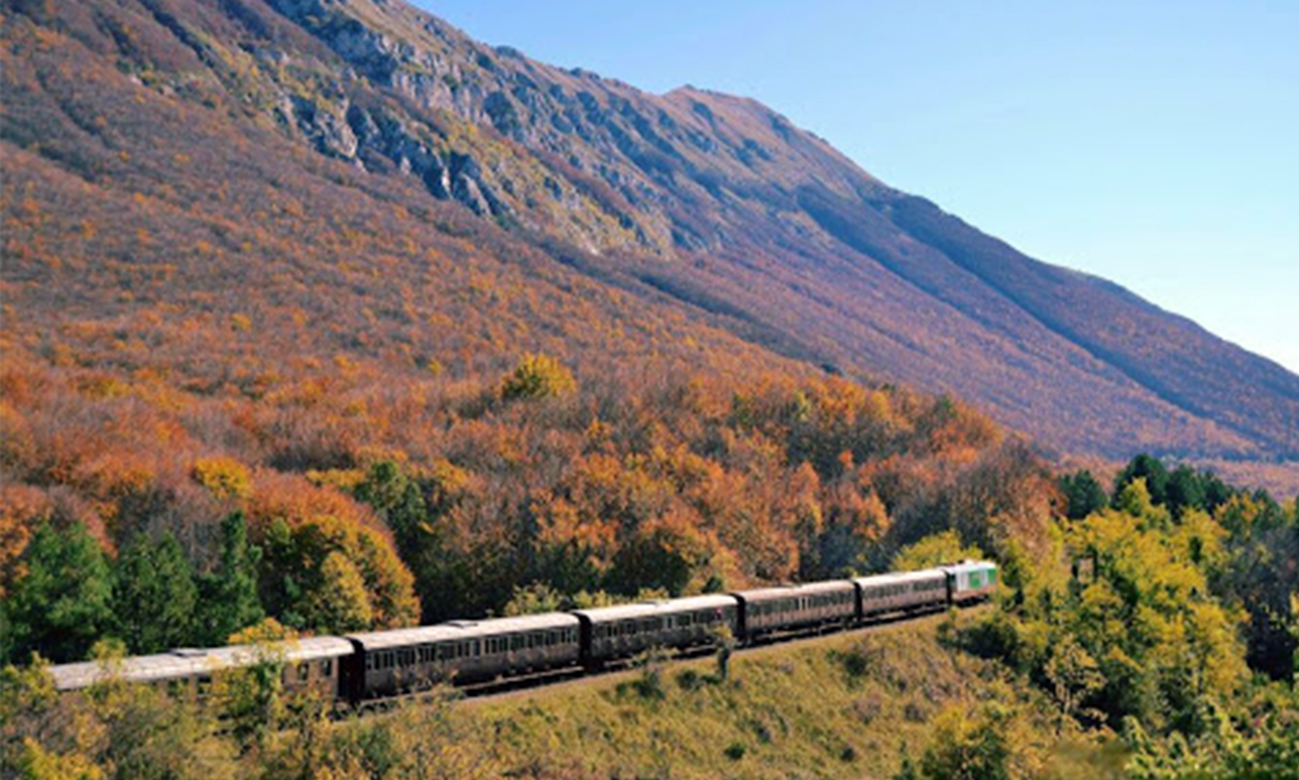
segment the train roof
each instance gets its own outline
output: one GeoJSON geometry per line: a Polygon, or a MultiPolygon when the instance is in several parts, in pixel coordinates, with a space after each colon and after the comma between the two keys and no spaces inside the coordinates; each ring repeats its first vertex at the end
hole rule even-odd
{"type": "Polygon", "coordinates": [[[566,613],[546,613],[524,616],[478,620],[458,620],[434,625],[348,635],[348,639],[358,642],[368,651],[469,639],[528,631],[576,627],[579,623],[578,619],[566,613]]]}
{"type": "Polygon", "coordinates": [[[852,581],[863,587],[871,587],[881,585],[897,584],[935,579],[942,579],[946,578],[946,572],[939,568],[934,568],[910,572],[883,574],[856,578],[852,581]]]}
{"type": "Polygon", "coordinates": [[[130,682],[151,682],[192,677],[234,667],[250,666],[267,657],[290,663],[340,657],[353,653],[353,645],[341,638],[328,636],[306,638],[264,645],[238,645],[213,648],[179,648],[160,654],[130,657],[114,662],[93,661],[58,665],[48,668],[58,691],[77,690],[114,677],[130,682]]]}
{"type": "Polygon", "coordinates": [[[749,601],[761,601],[823,593],[829,593],[854,590],[851,582],[844,580],[835,580],[802,584],[771,587],[737,592],[734,596],[749,601]]]}
{"type": "Polygon", "coordinates": [[[943,571],[954,574],[964,572],[985,570],[990,568],[994,569],[997,568],[995,563],[990,561],[981,561],[967,560],[962,562],[940,567],[943,571]]]}
{"type": "Polygon", "coordinates": [[[596,623],[697,611],[701,610],[734,607],[738,604],[733,597],[728,595],[704,595],[690,597],[580,610],[575,610],[571,614],[584,617],[596,623]]]}

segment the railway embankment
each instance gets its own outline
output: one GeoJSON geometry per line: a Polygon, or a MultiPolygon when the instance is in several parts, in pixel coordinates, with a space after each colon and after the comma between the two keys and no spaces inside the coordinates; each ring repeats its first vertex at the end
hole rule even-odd
{"type": "Polygon", "coordinates": [[[1068,732],[1059,735],[1053,711],[1033,688],[998,663],[973,656],[941,640],[949,621],[976,619],[968,614],[942,615],[752,649],[734,654],[723,677],[716,657],[679,660],[646,657],[636,669],[474,699],[410,703],[357,724],[357,740],[396,733],[405,741],[426,734],[425,746],[459,776],[503,776],[529,778],[895,778],[903,769],[903,754],[920,757],[968,744],[972,751],[1002,750],[1016,776],[1105,777],[1099,750],[1074,744],[1068,732]],[[1071,765],[1073,774],[1053,767],[1071,765]]]}

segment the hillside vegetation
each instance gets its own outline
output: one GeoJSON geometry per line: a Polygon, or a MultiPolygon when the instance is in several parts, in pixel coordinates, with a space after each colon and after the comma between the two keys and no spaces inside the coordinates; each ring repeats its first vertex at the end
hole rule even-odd
{"type": "Polygon", "coordinates": [[[100,636],[120,636],[134,653],[217,641],[266,615],[293,629],[329,633],[500,613],[521,594],[547,592],[569,599],[600,592],[631,597],[647,587],[676,595],[840,574],[886,564],[890,551],[931,531],[994,521],[1010,531],[1048,525],[1054,486],[1044,465],[1023,442],[1005,438],[986,418],[951,400],[831,379],[739,379],[626,370],[597,377],[574,375],[554,358],[533,355],[489,382],[428,378],[399,383],[359,373],[347,383],[312,379],[260,398],[167,391],[145,377],[127,384],[84,369],[15,364],[3,370],[12,433],[3,442],[6,469],[18,479],[3,486],[5,545],[0,567],[10,625],[0,648],[20,660],[32,649],[58,661],[79,659],[100,636]],[[175,614],[168,629],[140,630],[150,615],[175,614]]]}
{"type": "MultiPolygon", "coordinates": [[[[1294,681],[1299,629],[1295,553],[1299,548],[1299,510],[1228,489],[1209,475],[1170,476],[1156,460],[1134,459],[1109,497],[1084,474],[1070,475],[1065,489],[1076,518],[1051,525],[1046,555],[1027,555],[1019,542],[988,529],[1005,582],[991,606],[721,659],[672,663],[658,654],[643,655],[630,673],[465,704],[446,691],[400,705],[396,711],[332,720],[328,702],[283,693],[273,652],[257,668],[220,675],[213,696],[199,704],[107,680],[83,694],[56,697],[41,666],[0,674],[0,759],[32,780],[71,777],[531,778],[861,777],[897,780],[1050,780],[1117,778],[1136,780],[1294,780],[1299,776],[1299,697],[1294,681]]],[[[899,550],[890,566],[911,569],[980,552],[950,530],[899,550]]],[[[95,651],[109,668],[120,649],[103,642],[95,651]]]]}

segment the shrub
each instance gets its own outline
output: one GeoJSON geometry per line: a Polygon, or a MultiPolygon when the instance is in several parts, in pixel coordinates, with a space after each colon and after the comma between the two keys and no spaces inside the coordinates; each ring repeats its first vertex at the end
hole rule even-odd
{"type": "Polygon", "coordinates": [[[568,395],[575,391],[577,386],[573,374],[555,358],[542,354],[529,354],[524,356],[511,374],[503,381],[501,389],[502,397],[508,400],[519,399],[533,399],[568,395]]]}

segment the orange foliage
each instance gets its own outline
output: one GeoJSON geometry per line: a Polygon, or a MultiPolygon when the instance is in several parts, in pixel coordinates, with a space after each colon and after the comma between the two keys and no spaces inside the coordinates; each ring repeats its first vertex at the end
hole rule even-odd
{"type": "Polygon", "coordinates": [[[20,559],[35,530],[41,523],[49,520],[53,511],[52,502],[44,491],[24,485],[11,485],[0,488],[0,596],[4,595],[7,584],[24,574],[20,559]]]}

